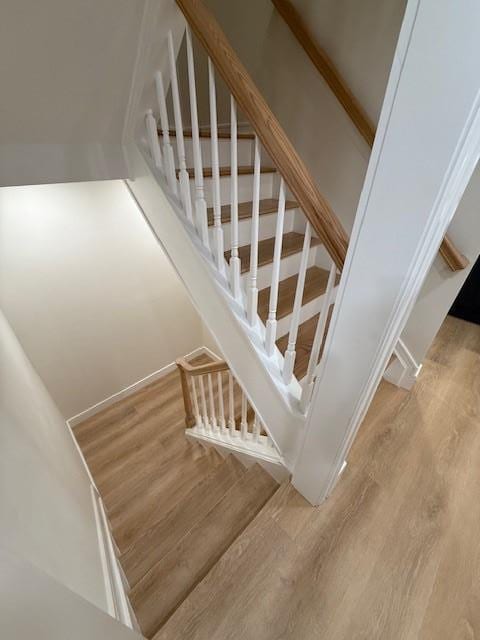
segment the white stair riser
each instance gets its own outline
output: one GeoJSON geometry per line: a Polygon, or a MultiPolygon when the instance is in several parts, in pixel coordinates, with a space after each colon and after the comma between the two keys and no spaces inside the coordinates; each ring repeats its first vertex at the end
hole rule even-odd
{"type": "MultiPolygon", "coordinates": [[[[259,221],[259,241],[267,239],[275,236],[275,228],[277,216],[276,212],[260,216],[259,221]]],[[[251,218],[239,220],[238,230],[240,246],[249,244],[251,236],[251,218]]],[[[284,228],[285,233],[293,230],[294,214],[294,210],[285,211],[284,228]]],[[[231,223],[224,223],[222,226],[224,233],[224,245],[227,251],[231,245],[231,223]]],[[[210,226],[210,235],[212,239],[213,230],[210,226]]]]}
{"type": "MultiPolygon", "coordinates": [[[[300,318],[300,324],[308,320],[320,312],[324,297],[324,293],[322,295],[309,302],[301,307],[300,318]]],[[[278,320],[277,325],[277,339],[289,333],[292,314],[290,314],[278,320]]],[[[335,288],[333,302],[335,298],[337,288],[335,288]]]]}
{"type": "MultiPolygon", "coordinates": [[[[301,251],[296,253],[282,259],[280,265],[280,281],[285,279],[298,273],[300,265],[301,255],[301,251]]],[[[257,276],[257,288],[260,290],[271,286],[272,268],[273,263],[268,264],[260,267],[259,266],[257,276]]],[[[316,265],[317,246],[311,248],[309,252],[308,267],[316,265]]],[[[245,284],[248,281],[249,273],[245,272],[242,276],[242,280],[245,284]]]]}
{"type": "MultiPolygon", "coordinates": [[[[252,201],[253,185],[253,174],[238,175],[238,198],[239,202],[252,201]]],[[[261,175],[260,199],[269,198],[276,197],[276,187],[277,181],[276,174],[270,173],[266,173],[261,175]]],[[[220,197],[222,205],[231,203],[231,176],[225,176],[220,178],[220,197]]],[[[213,197],[212,193],[213,181],[211,178],[205,178],[204,182],[205,198],[207,203],[207,207],[213,206],[213,197]]],[[[190,185],[193,203],[195,200],[195,183],[193,177],[190,181],[190,185]]]]}
{"type": "MultiPolygon", "coordinates": [[[[246,165],[251,166],[253,163],[253,141],[249,140],[238,140],[237,147],[238,161],[238,165],[246,165]]],[[[231,166],[231,151],[229,139],[218,139],[219,166],[231,166]]],[[[202,163],[204,167],[212,167],[211,139],[207,138],[201,138],[202,163]]],[[[193,143],[191,138],[185,138],[186,163],[188,167],[194,167],[193,150],[193,143]]],[[[174,137],[171,142],[175,142],[174,137]]],[[[178,167],[178,159],[177,161],[177,169],[178,167]]]]}

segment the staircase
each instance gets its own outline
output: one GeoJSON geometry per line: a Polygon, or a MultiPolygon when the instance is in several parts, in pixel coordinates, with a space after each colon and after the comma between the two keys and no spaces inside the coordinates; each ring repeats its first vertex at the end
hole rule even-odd
{"type": "MultiPolygon", "coordinates": [[[[77,426],[75,434],[103,499],[117,549],[118,558],[128,585],[128,596],[141,631],[148,638],[157,638],[165,624],[177,609],[218,564],[220,559],[274,494],[279,485],[259,464],[242,465],[233,455],[221,456],[217,451],[186,439],[183,428],[182,390],[178,374],[174,372],[77,426]]],[[[212,361],[207,356],[199,356],[193,364],[201,365],[212,361]]]]}

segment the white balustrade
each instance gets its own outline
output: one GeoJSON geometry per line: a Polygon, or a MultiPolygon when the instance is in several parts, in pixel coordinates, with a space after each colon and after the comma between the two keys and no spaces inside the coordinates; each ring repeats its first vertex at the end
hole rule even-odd
{"type": "Polygon", "coordinates": [[[197,425],[202,424],[202,420],[199,408],[198,402],[198,398],[195,380],[195,377],[191,376],[191,394],[193,403],[194,415],[197,425]]]}
{"type": "Polygon", "coordinates": [[[174,155],[172,146],[170,140],[168,115],[167,111],[163,78],[161,72],[157,71],[155,74],[155,83],[157,99],[160,115],[160,119],[162,131],[163,147],[163,151],[165,170],[169,186],[175,196],[178,193],[174,155]]]}
{"type": "Polygon", "coordinates": [[[248,411],[247,398],[245,393],[242,389],[241,402],[241,425],[240,423],[241,431],[241,436],[242,440],[246,439],[248,431],[248,416],[247,409],[248,411]]]}
{"type": "Polygon", "coordinates": [[[156,168],[163,172],[163,165],[157,130],[157,124],[155,118],[151,109],[149,109],[146,114],[146,127],[150,152],[156,168]]]}
{"type": "Polygon", "coordinates": [[[236,433],[235,413],[234,392],[234,379],[232,374],[229,370],[228,376],[229,382],[229,433],[231,437],[235,437],[236,433]]]}
{"type": "Polygon", "coordinates": [[[230,169],[231,175],[230,179],[231,189],[231,242],[230,271],[231,287],[233,295],[237,300],[241,300],[241,262],[238,250],[239,246],[238,223],[238,165],[237,114],[235,98],[231,96],[230,107],[231,105],[231,138],[230,142],[231,148],[231,165],[230,169]]]}
{"type": "Polygon", "coordinates": [[[210,426],[212,430],[216,430],[217,426],[215,406],[213,386],[212,374],[208,374],[207,378],[208,382],[209,403],[210,407],[210,426]]]}
{"type": "Polygon", "coordinates": [[[195,194],[195,213],[197,230],[205,247],[209,250],[208,222],[207,209],[204,190],[204,182],[202,156],[201,146],[199,130],[196,87],[194,58],[192,40],[190,28],[187,25],[186,32],[187,59],[190,105],[191,115],[192,137],[194,164],[195,194]]]}
{"type": "Polygon", "coordinates": [[[287,347],[284,358],[283,380],[288,385],[292,379],[296,355],[295,349],[300,319],[300,313],[302,304],[305,280],[311,241],[311,226],[307,220],[305,231],[304,240],[298,276],[293,308],[287,347]]]}
{"type": "Polygon", "coordinates": [[[217,372],[217,387],[219,410],[219,418],[218,425],[223,432],[226,428],[225,413],[224,406],[223,383],[222,376],[222,372],[217,372]]]}
{"type": "Polygon", "coordinates": [[[323,298],[322,305],[311,350],[307,372],[304,382],[301,399],[301,409],[305,412],[310,401],[313,390],[314,382],[321,346],[323,344],[329,311],[332,303],[337,271],[336,264],[332,261],[326,290],[323,298]]]}
{"type": "Polygon", "coordinates": [[[182,116],[177,74],[176,63],[172,32],[170,31],[168,35],[168,48],[172,98],[174,113],[176,141],[179,166],[179,174],[180,194],[186,217],[193,224],[193,218],[189,176],[187,171],[182,116]]]}
{"type": "Polygon", "coordinates": [[[257,283],[258,259],[259,212],[260,192],[260,146],[258,136],[255,136],[254,163],[253,196],[252,208],[251,229],[250,260],[250,268],[247,292],[247,318],[250,325],[253,327],[257,319],[258,292],[257,283]]]}
{"type": "Polygon", "coordinates": [[[202,425],[204,429],[208,431],[210,426],[208,414],[207,409],[207,404],[203,377],[201,374],[199,377],[200,396],[201,400],[202,412],[202,425]]]}
{"type": "Polygon", "coordinates": [[[276,224],[274,252],[272,270],[272,276],[269,303],[269,311],[266,326],[266,334],[265,343],[266,351],[269,356],[273,355],[274,351],[276,336],[277,324],[276,315],[278,300],[279,280],[283,235],[285,208],[285,186],[283,178],[281,178],[280,185],[278,210],[276,224]]]}
{"type": "Polygon", "coordinates": [[[220,175],[219,164],[218,139],[215,75],[213,64],[209,57],[208,62],[209,88],[210,116],[211,138],[212,169],[213,191],[214,251],[217,269],[223,274],[225,273],[224,238],[221,217],[220,175]]]}

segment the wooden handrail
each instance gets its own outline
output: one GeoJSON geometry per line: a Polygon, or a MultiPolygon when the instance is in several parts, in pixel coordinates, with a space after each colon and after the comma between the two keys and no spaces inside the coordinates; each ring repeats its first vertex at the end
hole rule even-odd
{"type": "MultiPolygon", "coordinates": [[[[324,79],[369,146],[372,147],[376,133],[376,129],[356,98],[347,85],[344,79],[323,48],[317,43],[310,30],[290,0],[272,0],[273,4],[303,48],[310,59],[324,79]]],[[[446,234],[439,251],[442,256],[452,271],[464,269],[469,263],[468,259],[457,249],[450,237],[446,234]]]]}
{"type": "Polygon", "coordinates": [[[263,146],[274,162],[316,233],[339,269],[343,269],[348,243],[348,237],[342,225],[330,206],[320,193],[308,170],[298,154],[245,68],[232,48],[225,35],[214,17],[201,0],[176,0],[192,30],[207,52],[218,72],[221,76],[243,112],[250,122],[263,146]]]}
{"type": "Polygon", "coordinates": [[[326,52],[317,44],[308,27],[290,0],[272,0],[273,4],[286,23],[341,104],[367,143],[372,148],[375,136],[375,128],[372,123],[326,52]]]}
{"type": "Polygon", "coordinates": [[[180,370],[184,370],[187,374],[196,376],[201,375],[229,370],[228,364],[224,360],[219,360],[197,365],[193,365],[186,360],[182,358],[176,360],[176,365],[180,370]]]}

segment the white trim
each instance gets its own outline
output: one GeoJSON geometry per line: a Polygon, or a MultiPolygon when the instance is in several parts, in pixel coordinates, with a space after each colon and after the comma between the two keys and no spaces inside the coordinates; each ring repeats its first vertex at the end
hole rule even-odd
{"type": "Polygon", "coordinates": [[[77,451],[89,479],[91,485],[98,493],[98,489],[89,468],[82,451],[73,432],[72,426],[67,419],[66,425],[77,451]]]}
{"type": "Polygon", "coordinates": [[[406,390],[410,390],[416,381],[423,366],[417,363],[409,350],[403,341],[399,339],[394,350],[395,358],[389,365],[386,370],[383,377],[387,381],[406,390]]]}
{"type": "Polygon", "coordinates": [[[115,545],[110,530],[102,499],[93,486],[91,486],[91,492],[95,517],[100,555],[104,578],[108,613],[120,622],[131,629],[135,630],[139,627],[136,621],[132,616],[132,612],[126,591],[126,587],[115,551],[115,545]]]}
{"type": "MultiPolygon", "coordinates": [[[[122,399],[149,385],[175,370],[176,366],[175,362],[171,362],[160,369],[137,381],[81,412],[68,419],[67,423],[70,428],[73,428],[88,418],[111,406],[122,399]]],[[[201,346],[184,356],[188,360],[204,353],[216,360],[220,358],[215,354],[206,346],[201,346]]]]}

